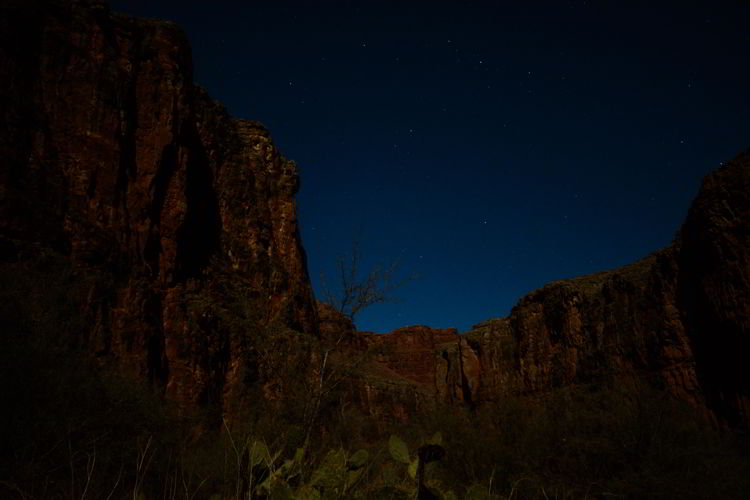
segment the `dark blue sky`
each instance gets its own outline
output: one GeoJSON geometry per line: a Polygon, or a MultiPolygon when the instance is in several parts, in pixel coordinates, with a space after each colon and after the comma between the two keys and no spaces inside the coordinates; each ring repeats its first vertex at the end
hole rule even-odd
{"type": "Polygon", "coordinates": [[[112,9],[140,16],[170,19],[183,27],[192,41],[196,80],[236,116],[265,122],[284,154],[300,164],[299,214],[312,282],[319,293],[321,270],[332,276],[336,255],[347,252],[358,238],[364,267],[399,261],[403,273],[420,276],[395,294],[399,302],[374,306],[357,317],[359,329],[383,331],[414,324],[464,329],[487,318],[504,316],[521,296],[551,281],[622,266],[671,243],[699,186],[701,178],[750,144],[750,2],[649,2],[640,8],[630,2],[582,2],[378,1],[236,2],[112,0],[112,9]]]}

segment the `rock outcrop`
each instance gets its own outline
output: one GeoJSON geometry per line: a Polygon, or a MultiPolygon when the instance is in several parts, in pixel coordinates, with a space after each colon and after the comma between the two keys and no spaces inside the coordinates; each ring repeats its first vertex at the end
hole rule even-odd
{"type": "Polygon", "coordinates": [[[242,341],[228,339],[228,326],[215,318],[217,310],[194,312],[199,299],[220,299],[223,292],[216,270],[230,270],[256,306],[258,324],[274,322],[314,335],[318,332],[316,312],[299,235],[294,195],[299,186],[297,166],[280,154],[262,124],[231,118],[222,106],[193,84],[191,50],[182,30],[169,22],[135,19],[110,12],[104,1],[44,1],[4,2],[0,12],[0,122],[0,246],[3,260],[18,259],[33,247],[47,247],[69,256],[75,264],[109,275],[111,285],[91,292],[92,331],[80,333],[104,364],[113,361],[162,388],[167,397],[187,408],[208,402],[223,404],[224,395],[236,392],[241,384],[242,341]],[[195,330],[201,330],[200,342],[195,342],[195,330]]]}

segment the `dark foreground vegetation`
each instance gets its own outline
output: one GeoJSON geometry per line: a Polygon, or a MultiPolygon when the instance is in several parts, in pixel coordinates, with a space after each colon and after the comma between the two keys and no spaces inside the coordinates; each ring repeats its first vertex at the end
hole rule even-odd
{"type": "MultiPolygon", "coordinates": [[[[106,288],[108,277],[71,269],[63,259],[45,255],[0,266],[0,393],[3,403],[0,412],[0,497],[24,499],[198,499],[439,498],[454,499],[557,498],[746,498],[750,487],[750,443],[746,434],[712,427],[688,408],[660,391],[607,379],[584,387],[562,388],[541,398],[509,397],[473,411],[459,407],[428,410],[407,424],[398,425],[340,404],[346,396],[334,389],[314,403],[315,419],[310,418],[308,374],[295,355],[275,359],[274,373],[283,378],[284,397],[268,399],[259,388],[253,404],[228,422],[215,410],[187,417],[164,402],[158,393],[98,364],[85,342],[90,320],[82,305],[89,290],[106,288]]],[[[293,332],[265,329],[266,341],[289,339],[293,332]]],[[[259,366],[273,349],[257,350],[259,366]]]]}

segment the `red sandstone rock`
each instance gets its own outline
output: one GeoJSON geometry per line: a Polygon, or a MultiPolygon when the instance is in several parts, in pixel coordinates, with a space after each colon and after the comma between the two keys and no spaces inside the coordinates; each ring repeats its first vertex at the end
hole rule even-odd
{"type": "Polygon", "coordinates": [[[458,338],[457,329],[434,329],[421,325],[401,328],[388,334],[371,334],[365,333],[369,345],[378,347],[380,353],[376,359],[395,373],[422,386],[435,390],[437,386],[436,374],[438,350],[440,345],[457,342],[458,338]]]}
{"type": "Polygon", "coordinates": [[[113,360],[138,375],[156,381],[170,398],[189,408],[210,401],[221,404],[225,395],[239,391],[241,345],[220,332],[206,332],[199,344],[191,339],[187,295],[213,292],[216,276],[205,275],[213,259],[227,263],[254,293],[253,299],[262,311],[261,322],[277,321],[315,335],[317,318],[299,234],[294,195],[299,186],[297,166],[279,153],[262,124],[230,118],[223,107],[193,84],[190,48],[181,30],[169,22],[135,19],[109,12],[105,2],[5,2],[0,20],[0,114],[4,128],[0,137],[0,239],[11,254],[28,245],[42,244],[67,254],[79,264],[114,275],[114,289],[92,291],[92,305],[98,319],[92,340],[100,360],[113,360]]]}

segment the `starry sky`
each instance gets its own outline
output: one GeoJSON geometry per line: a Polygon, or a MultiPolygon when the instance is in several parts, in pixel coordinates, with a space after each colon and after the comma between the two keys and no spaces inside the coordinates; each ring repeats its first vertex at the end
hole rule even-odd
{"type": "Polygon", "coordinates": [[[363,270],[399,263],[399,277],[417,276],[393,294],[396,301],[373,306],[356,317],[358,329],[382,332],[413,324],[466,329],[487,318],[505,316],[520,297],[548,282],[623,266],[671,243],[704,176],[750,145],[750,2],[600,2],[572,1],[536,2],[327,0],[245,2],[169,0],[111,0],[112,9],[134,15],[172,20],[183,27],[192,43],[196,82],[225,104],[234,116],[264,122],[284,154],[299,163],[302,183],[298,199],[302,236],[313,286],[320,297],[322,272],[329,284],[335,283],[335,260],[358,242],[363,270]]]}

